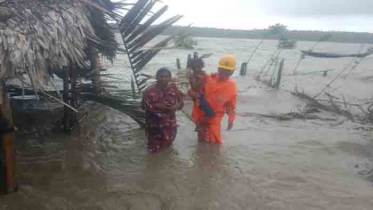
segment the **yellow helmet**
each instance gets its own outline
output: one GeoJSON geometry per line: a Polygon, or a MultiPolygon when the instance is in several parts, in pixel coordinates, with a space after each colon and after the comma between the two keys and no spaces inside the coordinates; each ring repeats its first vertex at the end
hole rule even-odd
{"type": "Polygon", "coordinates": [[[226,55],[225,55],[220,59],[219,64],[219,68],[225,69],[228,70],[234,71],[236,67],[236,60],[233,55],[228,54],[226,55]]]}

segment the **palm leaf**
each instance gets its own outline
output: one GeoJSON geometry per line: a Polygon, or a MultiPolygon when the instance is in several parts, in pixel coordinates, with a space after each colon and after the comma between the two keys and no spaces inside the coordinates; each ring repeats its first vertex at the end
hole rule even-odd
{"type": "Polygon", "coordinates": [[[126,31],[124,33],[124,37],[126,37],[136,28],[149,12],[153,7],[155,5],[155,1],[150,1],[145,7],[132,22],[128,27],[126,31]]]}
{"type": "Polygon", "coordinates": [[[138,26],[132,34],[128,37],[127,41],[130,42],[135,38],[141,34],[148,28],[160,17],[167,11],[168,7],[169,6],[165,6],[162,8],[150,18],[143,24],[138,26]]]}
{"type": "Polygon", "coordinates": [[[136,74],[142,70],[149,61],[150,63],[150,61],[154,56],[160,52],[160,50],[150,50],[149,52],[142,57],[141,61],[139,61],[135,66],[134,64],[133,70],[134,68],[134,73],[136,74]]]}
{"type": "Polygon", "coordinates": [[[163,49],[164,49],[173,38],[167,38],[157,44],[153,48],[141,49],[157,36],[173,24],[183,17],[179,15],[170,18],[155,26],[151,25],[157,20],[167,11],[168,7],[166,6],[163,7],[150,17],[142,24],[144,18],[151,14],[151,10],[158,1],[148,0],[138,0],[135,5],[131,8],[121,21],[119,25],[119,30],[123,40],[124,48],[123,50],[127,53],[133,75],[131,85],[134,85],[139,93],[146,88],[149,78],[139,74],[142,69],[163,49]]]}
{"type": "Polygon", "coordinates": [[[157,36],[163,32],[163,31],[182,18],[183,17],[178,15],[171,18],[152,28],[147,31],[142,35],[133,41],[128,45],[128,48],[133,52],[137,49],[141,48],[142,47],[157,36]]]}
{"type": "Polygon", "coordinates": [[[143,85],[145,86],[141,86],[139,87],[140,91],[146,90],[145,89],[149,86],[147,85],[143,85]]]}
{"type": "Polygon", "coordinates": [[[110,94],[94,95],[96,94],[85,94],[84,96],[85,98],[107,106],[117,110],[129,116],[137,122],[141,127],[145,127],[145,111],[141,109],[141,105],[140,101],[129,100],[131,96],[124,97],[122,94],[121,96],[110,94]]]}
{"type": "Polygon", "coordinates": [[[131,88],[133,97],[135,100],[136,94],[136,90],[135,83],[133,77],[131,77],[131,88]]]}
{"type": "Polygon", "coordinates": [[[141,12],[145,6],[149,1],[150,0],[138,0],[135,5],[131,8],[123,18],[121,21],[120,26],[121,32],[127,30],[133,21],[141,12]]]}
{"type": "MultiPolygon", "coordinates": [[[[137,56],[133,56],[133,64],[136,65],[139,61],[143,61],[146,57],[153,54],[153,58],[163,47],[167,46],[167,45],[176,35],[172,36],[171,36],[163,40],[152,47],[145,51],[144,50],[138,51],[141,53],[137,56]]],[[[136,71],[140,69],[135,67],[136,71]]],[[[147,63],[146,61],[145,66],[147,63]]]]}

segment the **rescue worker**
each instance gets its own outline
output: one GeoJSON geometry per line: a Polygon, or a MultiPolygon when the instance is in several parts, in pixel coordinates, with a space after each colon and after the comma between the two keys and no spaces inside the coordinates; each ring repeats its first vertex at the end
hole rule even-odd
{"type": "Polygon", "coordinates": [[[218,73],[213,74],[207,77],[204,90],[204,94],[206,102],[210,105],[214,112],[214,114],[212,117],[206,116],[200,117],[201,119],[199,123],[198,136],[199,141],[206,141],[210,143],[222,143],[221,130],[221,122],[223,117],[226,112],[228,116],[228,130],[232,130],[236,114],[235,114],[237,95],[237,87],[235,82],[230,78],[234,71],[236,67],[236,61],[233,55],[225,55],[220,59],[218,67],[218,73]]]}

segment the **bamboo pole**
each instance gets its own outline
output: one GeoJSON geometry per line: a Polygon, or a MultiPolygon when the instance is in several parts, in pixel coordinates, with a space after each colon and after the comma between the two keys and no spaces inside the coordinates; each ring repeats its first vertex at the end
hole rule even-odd
{"type": "MultiPolygon", "coordinates": [[[[359,58],[356,56],[355,58],[354,56],[350,63],[343,68],[336,76],[336,77],[329,82],[320,92],[313,97],[315,99],[322,94],[325,90],[331,86],[331,84],[335,82],[342,74],[346,70],[359,58]]],[[[363,47],[362,45],[360,49],[357,54],[357,55],[360,54],[362,49],[363,49],[363,47]]]]}
{"type": "Polygon", "coordinates": [[[264,39],[265,38],[262,38],[258,45],[257,45],[249,58],[247,62],[248,65],[252,59],[261,45],[263,43],[264,39]]]}
{"type": "Polygon", "coordinates": [[[18,191],[18,184],[16,178],[16,172],[15,149],[14,143],[15,139],[15,127],[13,126],[11,110],[8,95],[6,94],[5,83],[2,79],[0,82],[1,89],[0,92],[0,98],[2,98],[0,105],[0,118],[1,124],[0,131],[0,158],[1,156],[0,163],[0,179],[1,177],[0,190],[7,194],[9,194],[18,191]]]}
{"type": "Polygon", "coordinates": [[[98,52],[98,50],[94,48],[92,48],[90,54],[91,52],[90,64],[91,62],[91,69],[93,69],[93,73],[92,82],[94,86],[93,87],[93,92],[96,94],[100,94],[102,91],[101,80],[100,73],[101,63],[100,65],[100,60],[98,52]]]}
{"type": "Polygon", "coordinates": [[[266,70],[268,66],[274,58],[278,57],[279,56],[280,50],[276,49],[276,50],[270,57],[267,61],[265,65],[263,66],[261,70],[257,75],[255,78],[257,80],[259,79],[261,75],[264,71],[265,70],[266,70]],[[278,55],[276,55],[277,53],[278,55]]]}
{"type": "MultiPolygon", "coordinates": [[[[273,88],[274,86],[274,79],[276,68],[273,68],[272,73],[268,81],[268,85],[273,88]]],[[[268,72],[270,69],[271,68],[268,68],[268,72]]]]}
{"type": "MultiPolygon", "coordinates": [[[[64,68],[64,72],[63,87],[63,102],[66,104],[69,104],[69,70],[68,68],[64,68]]],[[[64,115],[63,120],[64,132],[68,133],[70,129],[69,113],[69,109],[65,104],[64,108],[64,115]]]]}
{"type": "MultiPolygon", "coordinates": [[[[329,34],[322,36],[308,51],[308,52],[312,51],[322,42],[328,40],[331,36],[331,34],[329,34]]],[[[299,67],[302,62],[306,57],[307,56],[303,53],[302,53],[299,60],[298,61],[293,71],[293,75],[295,75],[297,72],[299,67]]]]}
{"type": "Polygon", "coordinates": [[[283,66],[284,68],[284,63],[285,59],[282,59],[282,60],[279,67],[278,74],[276,79],[275,88],[278,89],[281,83],[282,76],[283,66]]]}
{"type": "MultiPolygon", "coordinates": [[[[72,65],[70,65],[69,69],[71,85],[71,92],[70,105],[75,108],[77,108],[77,93],[76,89],[77,79],[77,73],[75,67],[72,65]]],[[[70,111],[71,115],[70,120],[70,126],[71,128],[74,124],[77,127],[78,131],[78,133],[80,133],[80,129],[77,118],[77,113],[73,112],[70,111]]]]}
{"type": "Polygon", "coordinates": [[[302,62],[305,58],[304,54],[302,54],[295,67],[293,71],[293,75],[295,75],[296,74],[299,67],[302,62]]]}

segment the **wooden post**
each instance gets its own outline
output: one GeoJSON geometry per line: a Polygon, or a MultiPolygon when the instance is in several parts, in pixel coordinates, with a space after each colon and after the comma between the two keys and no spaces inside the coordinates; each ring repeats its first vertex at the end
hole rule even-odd
{"type": "Polygon", "coordinates": [[[191,67],[192,58],[190,54],[189,53],[187,60],[187,66],[186,66],[189,70],[191,67]]]}
{"type": "Polygon", "coordinates": [[[247,62],[243,62],[241,65],[240,76],[246,76],[247,72],[247,62]]]}
{"type": "MultiPolygon", "coordinates": [[[[77,73],[74,65],[72,64],[70,64],[69,69],[70,78],[71,88],[71,92],[70,105],[75,108],[77,108],[77,93],[76,89],[77,77],[77,73]]],[[[78,133],[79,131],[79,127],[76,113],[70,110],[69,110],[71,114],[70,115],[70,129],[72,126],[76,126],[77,129],[78,127],[78,133]]]]}
{"type": "Polygon", "coordinates": [[[181,67],[180,60],[178,57],[176,60],[177,69],[179,69],[180,71],[181,67]]]}
{"type": "Polygon", "coordinates": [[[71,98],[70,105],[75,108],[76,108],[76,101],[77,93],[76,89],[77,79],[77,73],[75,67],[76,66],[70,65],[69,70],[70,78],[71,88],[71,92],[72,96],[71,98]]]}
{"type": "Polygon", "coordinates": [[[275,88],[278,89],[281,83],[282,73],[284,65],[284,60],[283,58],[280,64],[277,77],[275,85],[275,88]]]}
{"type": "Polygon", "coordinates": [[[102,91],[101,79],[100,74],[100,67],[101,69],[99,54],[98,55],[98,50],[94,48],[92,48],[90,54],[91,52],[91,57],[90,61],[91,65],[91,70],[92,68],[94,72],[93,73],[92,82],[94,86],[93,87],[93,92],[96,94],[100,94],[102,91]]]}
{"type": "MultiPolygon", "coordinates": [[[[69,71],[69,67],[64,67],[63,72],[64,76],[63,83],[63,99],[64,103],[69,104],[69,76],[70,72],[69,71]]],[[[69,115],[70,109],[66,106],[64,106],[64,115],[63,120],[64,132],[68,133],[70,129],[70,113],[69,115]]]]}
{"type": "Polygon", "coordinates": [[[0,130],[0,187],[0,191],[2,191],[6,194],[12,193],[18,191],[18,186],[16,178],[15,148],[14,144],[15,138],[15,130],[13,125],[10,104],[8,96],[6,92],[5,82],[1,79],[0,84],[0,130]]]}
{"type": "MultiPolygon", "coordinates": [[[[268,85],[273,88],[275,87],[274,77],[275,75],[276,68],[273,68],[271,76],[268,82],[268,85]]],[[[267,73],[270,69],[270,66],[269,65],[267,73]]]]}

